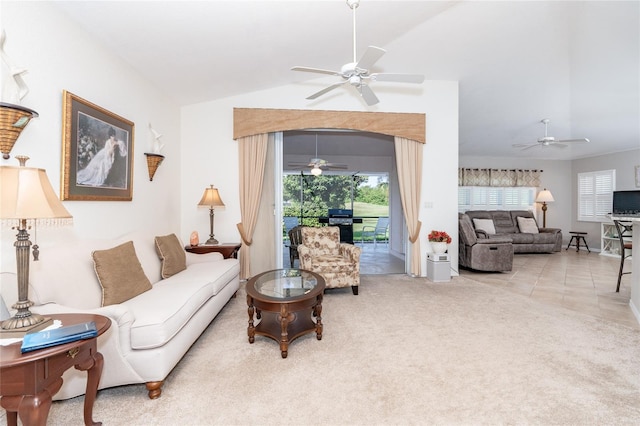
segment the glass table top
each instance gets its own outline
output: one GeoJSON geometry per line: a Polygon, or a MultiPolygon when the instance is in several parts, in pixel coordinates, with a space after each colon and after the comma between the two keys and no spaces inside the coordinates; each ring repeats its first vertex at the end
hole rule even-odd
{"type": "Polygon", "coordinates": [[[281,269],[267,272],[256,278],[254,285],[255,290],[262,295],[275,298],[286,299],[304,295],[312,291],[317,285],[317,280],[312,274],[304,270],[290,269],[281,269]]]}

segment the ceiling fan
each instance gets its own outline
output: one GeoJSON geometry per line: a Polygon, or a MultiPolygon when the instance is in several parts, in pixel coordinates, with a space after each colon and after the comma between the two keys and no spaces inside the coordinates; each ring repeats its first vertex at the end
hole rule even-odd
{"type": "Polygon", "coordinates": [[[368,47],[359,61],[357,60],[356,47],[356,10],[361,0],[346,0],[346,2],[353,12],[353,61],[342,66],[341,71],[336,71],[307,67],[296,66],[291,68],[291,70],[298,71],[332,75],[341,77],[342,81],[331,85],[313,94],[306,98],[311,100],[319,97],[347,83],[348,83],[358,91],[368,106],[377,104],[379,100],[369,86],[369,83],[373,81],[380,81],[410,83],[421,83],[425,80],[423,75],[415,74],[381,73],[370,73],[371,67],[387,52],[379,47],[371,46],[368,47]]]}
{"type": "Polygon", "coordinates": [[[337,164],[328,162],[328,161],[318,157],[318,136],[316,133],[315,146],[315,157],[310,159],[309,163],[302,163],[290,162],[288,167],[295,168],[302,168],[311,167],[311,173],[315,176],[322,174],[323,169],[332,170],[346,170],[348,165],[342,164],[337,164]]]}
{"type": "Polygon", "coordinates": [[[540,120],[545,126],[545,133],[544,137],[538,138],[537,142],[532,144],[514,144],[511,146],[518,148],[522,148],[522,150],[527,150],[534,147],[539,146],[543,147],[550,146],[558,148],[565,148],[567,147],[566,143],[586,142],[590,142],[588,138],[572,139],[567,139],[561,140],[556,138],[552,136],[548,136],[548,123],[551,121],[547,118],[540,120]]]}

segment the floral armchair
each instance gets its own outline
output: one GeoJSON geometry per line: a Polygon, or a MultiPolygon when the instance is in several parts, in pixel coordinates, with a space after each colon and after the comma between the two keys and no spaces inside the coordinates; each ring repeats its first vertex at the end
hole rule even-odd
{"type": "Polygon", "coordinates": [[[298,247],[298,251],[301,269],[308,270],[319,274],[324,278],[327,288],[334,288],[351,286],[353,294],[357,296],[360,279],[360,262],[361,248],[353,245],[340,242],[340,232],[338,227],[327,226],[317,228],[304,226],[301,230],[302,242],[298,247]]]}

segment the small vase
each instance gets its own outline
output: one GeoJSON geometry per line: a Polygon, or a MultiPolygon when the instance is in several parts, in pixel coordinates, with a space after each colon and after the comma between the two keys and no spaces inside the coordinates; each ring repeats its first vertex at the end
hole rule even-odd
{"type": "Polygon", "coordinates": [[[437,254],[444,254],[447,250],[447,243],[445,242],[430,242],[432,249],[433,252],[437,254]]]}

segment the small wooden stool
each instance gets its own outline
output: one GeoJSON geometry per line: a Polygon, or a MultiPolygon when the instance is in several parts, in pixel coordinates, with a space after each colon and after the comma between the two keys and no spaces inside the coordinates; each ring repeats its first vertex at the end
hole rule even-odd
{"type": "Polygon", "coordinates": [[[569,250],[568,249],[572,244],[575,240],[576,251],[580,251],[580,245],[581,241],[587,249],[590,254],[590,250],[586,242],[586,240],[584,236],[588,234],[587,232],[570,231],[569,233],[572,234],[571,238],[567,247],[565,250],[569,250]]]}

